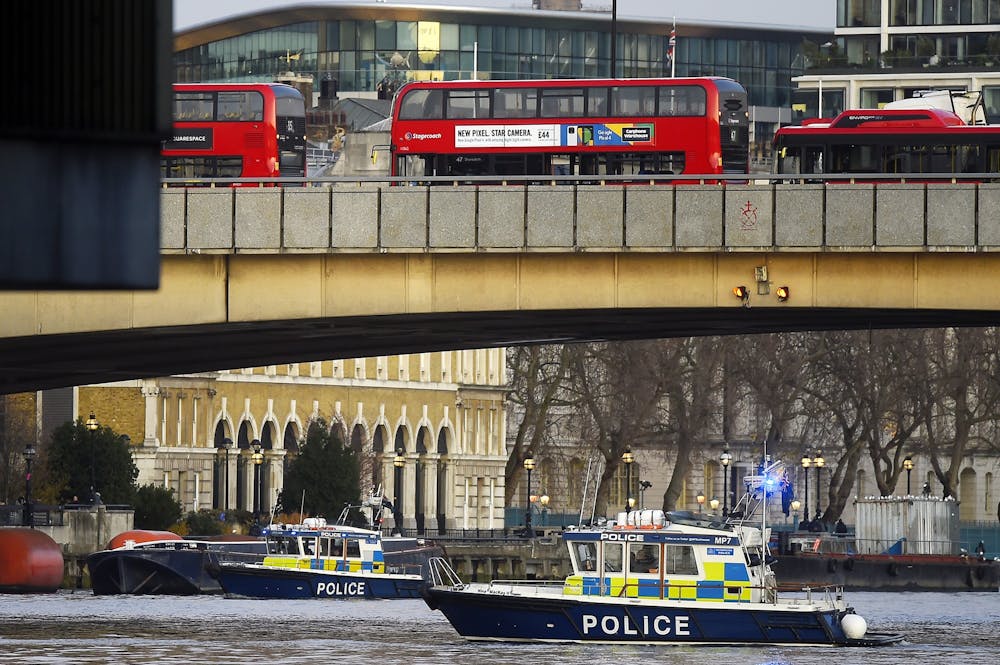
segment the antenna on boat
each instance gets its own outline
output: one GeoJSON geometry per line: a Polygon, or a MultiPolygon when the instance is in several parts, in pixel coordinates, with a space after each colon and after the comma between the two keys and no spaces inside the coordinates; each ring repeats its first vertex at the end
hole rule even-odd
{"type": "Polygon", "coordinates": [[[305,489],[303,489],[301,498],[300,507],[300,521],[305,518],[304,517],[304,505],[305,489]]]}

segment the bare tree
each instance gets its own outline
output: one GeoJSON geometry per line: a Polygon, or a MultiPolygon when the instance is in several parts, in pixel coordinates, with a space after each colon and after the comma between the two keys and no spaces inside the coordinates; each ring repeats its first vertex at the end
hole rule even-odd
{"type": "Polygon", "coordinates": [[[925,331],[921,338],[921,357],[925,360],[924,373],[918,400],[919,417],[927,438],[926,451],[937,479],[941,482],[944,496],[956,496],[962,461],[968,451],[981,445],[981,433],[995,430],[1000,404],[1000,385],[994,378],[1000,368],[996,352],[998,337],[997,329],[976,329],[948,328],[925,331]]]}
{"type": "Polygon", "coordinates": [[[508,407],[511,411],[510,422],[516,426],[505,468],[505,506],[514,505],[514,497],[523,469],[522,462],[528,452],[538,455],[543,452],[550,439],[552,429],[558,416],[554,411],[557,407],[565,405],[565,386],[570,356],[570,347],[563,345],[513,347],[508,350],[508,361],[511,379],[511,390],[508,400],[508,407]]]}
{"type": "Polygon", "coordinates": [[[606,513],[609,505],[609,489],[613,478],[620,465],[622,455],[627,448],[650,439],[651,433],[657,430],[659,408],[665,384],[658,357],[658,343],[647,341],[636,342],[587,344],[572,347],[571,373],[573,390],[578,395],[581,420],[581,434],[584,441],[589,441],[604,459],[604,469],[598,485],[596,508],[597,513],[606,513]]]}
{"type": "Polygon", "coordinates": [[[674,466],[662,500],[662,506],[665,511],[673,510],[681,496],[684,480],[690,475],[693,454],[704,445],[711,424],[717,419],[724,377],[723,360],[730,345],[721,339],[712,337],[665,340],[661,342],[660,370],[663,374],[665,400],[660,410],[656,433],[656,441],[650,443],[650,447],[662,446],[665,452],[673,458],[674,466]]]}

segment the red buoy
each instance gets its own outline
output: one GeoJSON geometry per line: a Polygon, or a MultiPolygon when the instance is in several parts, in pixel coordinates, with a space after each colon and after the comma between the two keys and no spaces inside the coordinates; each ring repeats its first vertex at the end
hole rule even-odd
{"type": "Polygon", "coordinates": [[[35,593],[56,591],[62,584],[64,572],[64,561],[61,548],[51,537],[41,531],[28,528],[1,528],[0,533],[0,593],[35,593]]]}
{"type": "Polygon", "coordinates": [[[107,549],[116,549],[124,546],[131,541],[133,545],[146,542],[165,541],[181,541],[185,539],[174,533],[166,531],[145,530],[136,529],[123,532],[112,538],[108,545],[107,549]]]}

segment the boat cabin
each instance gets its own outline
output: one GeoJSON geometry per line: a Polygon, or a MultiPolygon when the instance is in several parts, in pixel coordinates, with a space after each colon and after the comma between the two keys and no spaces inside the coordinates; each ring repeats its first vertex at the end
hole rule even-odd
{"type": "Polygon", "coordinates": [[[763,587],[774,582],[765,563],[765,555],[759,529],[680,512],[667,515],[661,510],[645,510],[619,514],[617,522],[606,527],[568,531],[562,535],[569,549],[573,572],[564,582],[563,595],[594,595],[727,602],[760,602],[763,587]]]}
{"type": "Polygon", "coordinates": [[[354,572],[365,571],[376,573],[386,573],[380,534],[373,531],[342,525],[327,525],[323,518],[308,518],[300,525],[273,524],[263,530],[267,545],[267,554],[263,564],[285,568],[299,568],[354,572]]]}

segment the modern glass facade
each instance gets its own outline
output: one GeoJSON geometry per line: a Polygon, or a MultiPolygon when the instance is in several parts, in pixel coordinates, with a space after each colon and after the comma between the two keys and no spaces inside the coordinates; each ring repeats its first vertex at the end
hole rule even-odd
{"type": "Polygon", "coordinates": [[[838,0],[837,17],[837,38],[829,60],[817,64],[858,66],[871,68],[945,66],[1000,66],[1000,0],[838,0]],[[888,13],[883,16],[884,6],[888,13]]]}
{"type": "MultiPolygon", "coordinates": [[[[177,82],[271,80],[277,73],[287,71],[335,80],[343,92],[390,90],[409,79],[567,78],[608,76],[611,70],[610,14],[517,10],[493,12],[438,7],[431,9],[338,5],[335,12],[325,7],[310,8],[316,20],[284,23],[282,11],[265,14],[273,26],[260,29],[261,20],[246,23],[258,29],[241,33],[238,21],[195,29],[179,35],[174,62],[177,82]]],[[[749,90],[751,105],[788,108],[791,99],[792,77],[803,72],[802,39],[828,39],[829,35],[811,35],[789,29],[736,26],[677,25],[675,75],[714,75],[735,78],[749,90]]],[[[671,75],[671,64],[667,52],[671,25],[665,22],[618,22],[616,54],[618,77],[645,77],[671,75]]]]}
{"type": "Polygon", "coordinates": [[[793,117],[829,117],[848,108],[877,108],[889,102],[911,97],[917,92],[930,89],[981,92],[985,118],[988,123],[1000,123],[1000,0],[838,0],[836,38],[822,45],[807,45],[806,56],[809,67],[804,76],[796,78],[799,88],[794,95],[793,117]]]}

